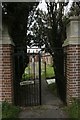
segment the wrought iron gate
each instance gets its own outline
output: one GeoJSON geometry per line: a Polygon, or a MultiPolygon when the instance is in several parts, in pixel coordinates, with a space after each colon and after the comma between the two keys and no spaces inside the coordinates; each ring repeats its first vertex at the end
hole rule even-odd
{"type": "Polygon", "coordinates": [[[41,105],[41,60],[40,53],[34,54],[21,53],[19,52],[20,53],[15,53],[14,56],[14,97],[15,105],[24,106],[28,106],[41,105]],[[29,61],[26,60],[29,59],[29,61]],[[28,61],[28,65],[27,63],[28,61]]]}

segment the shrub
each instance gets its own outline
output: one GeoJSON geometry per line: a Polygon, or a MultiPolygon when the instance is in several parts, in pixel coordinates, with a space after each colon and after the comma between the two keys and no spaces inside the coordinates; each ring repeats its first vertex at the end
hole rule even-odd
{"type": "Polygon", "coordinates": [[[20,111],[20,108],[12,105],[6,102],[3,102],[2,105],[2,118],[16,118],[18,115],[20,111]]]}
{"type": "Polygon", "coordinates": [[[29,75],[29,71],[31,71],[29,66],[27,67],[26,67],[22,76],[22,81],[27,81],[25,80],[33,79],[34,78],[34,74],[32,74],[30,73],[29,75]]]}
{"type": "Polygon", "coordinates": [[[73,100],[73,103],[69,106],[66,108],[66,110],[68,113],[70,118],[80,118],[80,101],[78,100],[73,100]]]}
{"type": "MultiPolygon", "coordinates": [[[[46,65],[46,78],[51,78],[55,77],[55,75],[54,68],[50,65],[46,65]]],[[[45,70],[42,70],[42,74],[41,77],[44,78],[45,78],[45,70]]]]}

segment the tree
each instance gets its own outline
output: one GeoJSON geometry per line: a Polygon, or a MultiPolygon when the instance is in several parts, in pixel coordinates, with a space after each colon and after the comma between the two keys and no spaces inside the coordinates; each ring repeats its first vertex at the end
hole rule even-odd
{"type": "Polygon", "coordinates": [[[25,2],[27,3],[21,2],[23,3],[15,2],[3,2],[2,5],[2,16],[3,24],[6,24],[7,28],[8,26],[9,33],[13,40],[17,47],[18,46],[23,46],[21,45],[25,46],[26,40],[27,25],[27,24],[29,13],[33,8],[33,6],[37,6],[38,4],[39,3],[29,2],[31,3],[25,2]]]}
{"type": "MultiPolygon", "coordinates": [[[[18,50],[18,47],[22,47],[20,48],[24,47],[23,50],[25,53],[26,51],[26,43],[27,31],[27,27],[28,17],[30,12],[33,8],[33,7],[38,5],[38,3],[36,3],[32,2],[34,3],[29,2],[31,3],[25,2],[27,3],[19,2],[3,2],[2,5],[2,19],[3,25],[6,25],[8,29],[8,31],[15,44],[15,52],[19,51],[18,50]]],[[[17,93],[17,89],[21,88],[20,87],[20,85],[19,84],[22,77],[23,72],[29,61],[28,56],[25,55],[24,57],[22,53],[20,56],[14,56],[15,68],[14,67],[15,71],[15,75],[14,84],[16,92],[14,93],[17,93]]],[[[20,49],[19,49],[20,51],[22,50],[20,49]]]]}
{"type": "MultiPolygon", "coordinates": [[[[45,16],[42,12],[38,10],[37,12],[36,10],[37,15],[34,19],[32,16],[32,21],[35,21],[32,27],[31,28],[32,32],[29,33],[28,36],[29,34],[29,39],[31,44],[36,43],[34,44],[38,44],[38,46],[42,45],[42,43],[46,43],[47,48],[49,48],[48,51],[52,55],[54,63],[55,72],[56,76],[56,80],[58,91],[59,92],[61,93],[59,94],[63,94],[65,95],[65,93],[66,89],[65,91],[66,86],[65,85],[66,81],[64,79],[64,54],[62,46],[63,42],[66,37],[65,27],[64,22],[64,17],[63,19],[64,13],[64,5],[65,7],[68,3],[69,2],[65,3],[63,2],[59,3],[53,2],[48,2],[47,4],[48,14],[46,16],[47,19],[44,19],[46,17],[42,17],[45,16]],[[47,34],[45,34],[45,30],[47,29],[47,34]],[[33,43],[31,43],[32,39],[33,41],[33,43]],[[64,93],[61,92],[64,90],[64,93]],[[42,21],[44,20],[44,22],[42,21]],[[47,39],[44,39],[45,38],[47,39]],[[60,86],[61,85],[63,86],[60,86]]],[[[62,95],[61,96],[63,100],[64,96],[62,95]]],[[[30,29],[30,26],[29,27],[30,29]]]]}
{"type": "Polygon", "coordinates": [[[47,38],[46,30],[47,22],[47,14],[41,10],[38,9],[37,11],[35,8],[35,10],[31,16],[29,17],[28,26],[28,32],[27,33],[28,41],[27,41],[30,46],[32,45],[33,46],[37,46],[41,48],[41,46],[43,46],[44,45],[47,38]]]}
{"type": "Polygon", "coordinates": [[[79,2],[73,2],[71,8],[70,7],[70,12],[68,14],[69,18],[71,16],[79,16],[80,15],[80,0],[79,1],[79,2]]]}
{"type": "Polygon", "coordinates": [[[67,2],[68,3],[60,2],[49,2],[51,3],[47,3],[47,7],[50,20],[51,28],[49,32],[50,32],[48,37],[50,45],[52,49],[52,53],[55,53],[53,54],[52,54],[54,63],[54,67],[56,80],[58,92],[62,100],[65,101],[66,93],[66,80],[64,78],[64,52],[62,46],[63,42],[66,37],[65,31],[63,30],[65,30],[64,19],[63,20],[64,12],[64,6],[65,6],[69,3],[67,2]]]}

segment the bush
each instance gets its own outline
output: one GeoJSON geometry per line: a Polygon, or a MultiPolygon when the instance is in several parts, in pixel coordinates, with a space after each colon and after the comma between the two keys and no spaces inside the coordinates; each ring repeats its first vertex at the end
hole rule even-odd
{"type": "Polygon", "coordinates": [[[30,68],[29,66],[27,67],[26,67],[22,76],[22,81],[27,81],[25,80],[33,79],[34,78],[34,74],[30,74],[32,73],[29,74],[30,68]]]}
{"type": "Polygon", "coordinates": [[[68,113],[70,118],[80,118],[80,101],[78,100],[73,100],[73,103],[69,106],[66,108],[66,110],[68,113]]]}
{"type": "Polygon", "coordinates": [[[30,75],[25,73],[22,75],[22,81],[26,81],[27,80],[35,78],[34,77],[33,73],[32,75],[31,73],[30,75]]]}
{"type": "Polygon", "coordinates": [[[20,108],[12,105],[6,102],[3,102],[2,105],[2,118],[16,118],[18,115],[20,111],[20,108]]]}
{"type": "MultiPolygon", "coordinates": [[[[46,65],[46,78],[51,78],[55,77],[55,75],[54,68],[50,65],[46,65]]],[[[43,71],[42,69],[42,73],[41,77],[44,78],[45,78],[45,70],[43,71]]]]}

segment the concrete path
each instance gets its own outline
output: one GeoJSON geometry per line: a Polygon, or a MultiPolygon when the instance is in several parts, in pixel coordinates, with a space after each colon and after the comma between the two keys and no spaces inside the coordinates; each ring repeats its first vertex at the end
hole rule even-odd
{"type": "Polygon", "coordinates": [[[43,80],[42,83],[42,105],[41,106],[37,106],[31,107],[21,108],[23,109],[21,113],[19,114],[19,118],[68,118],[67,114],[63,111],[63,105],[59,98],[50,93],[47,87],[47,84],[45,80],[43,80]]]}

